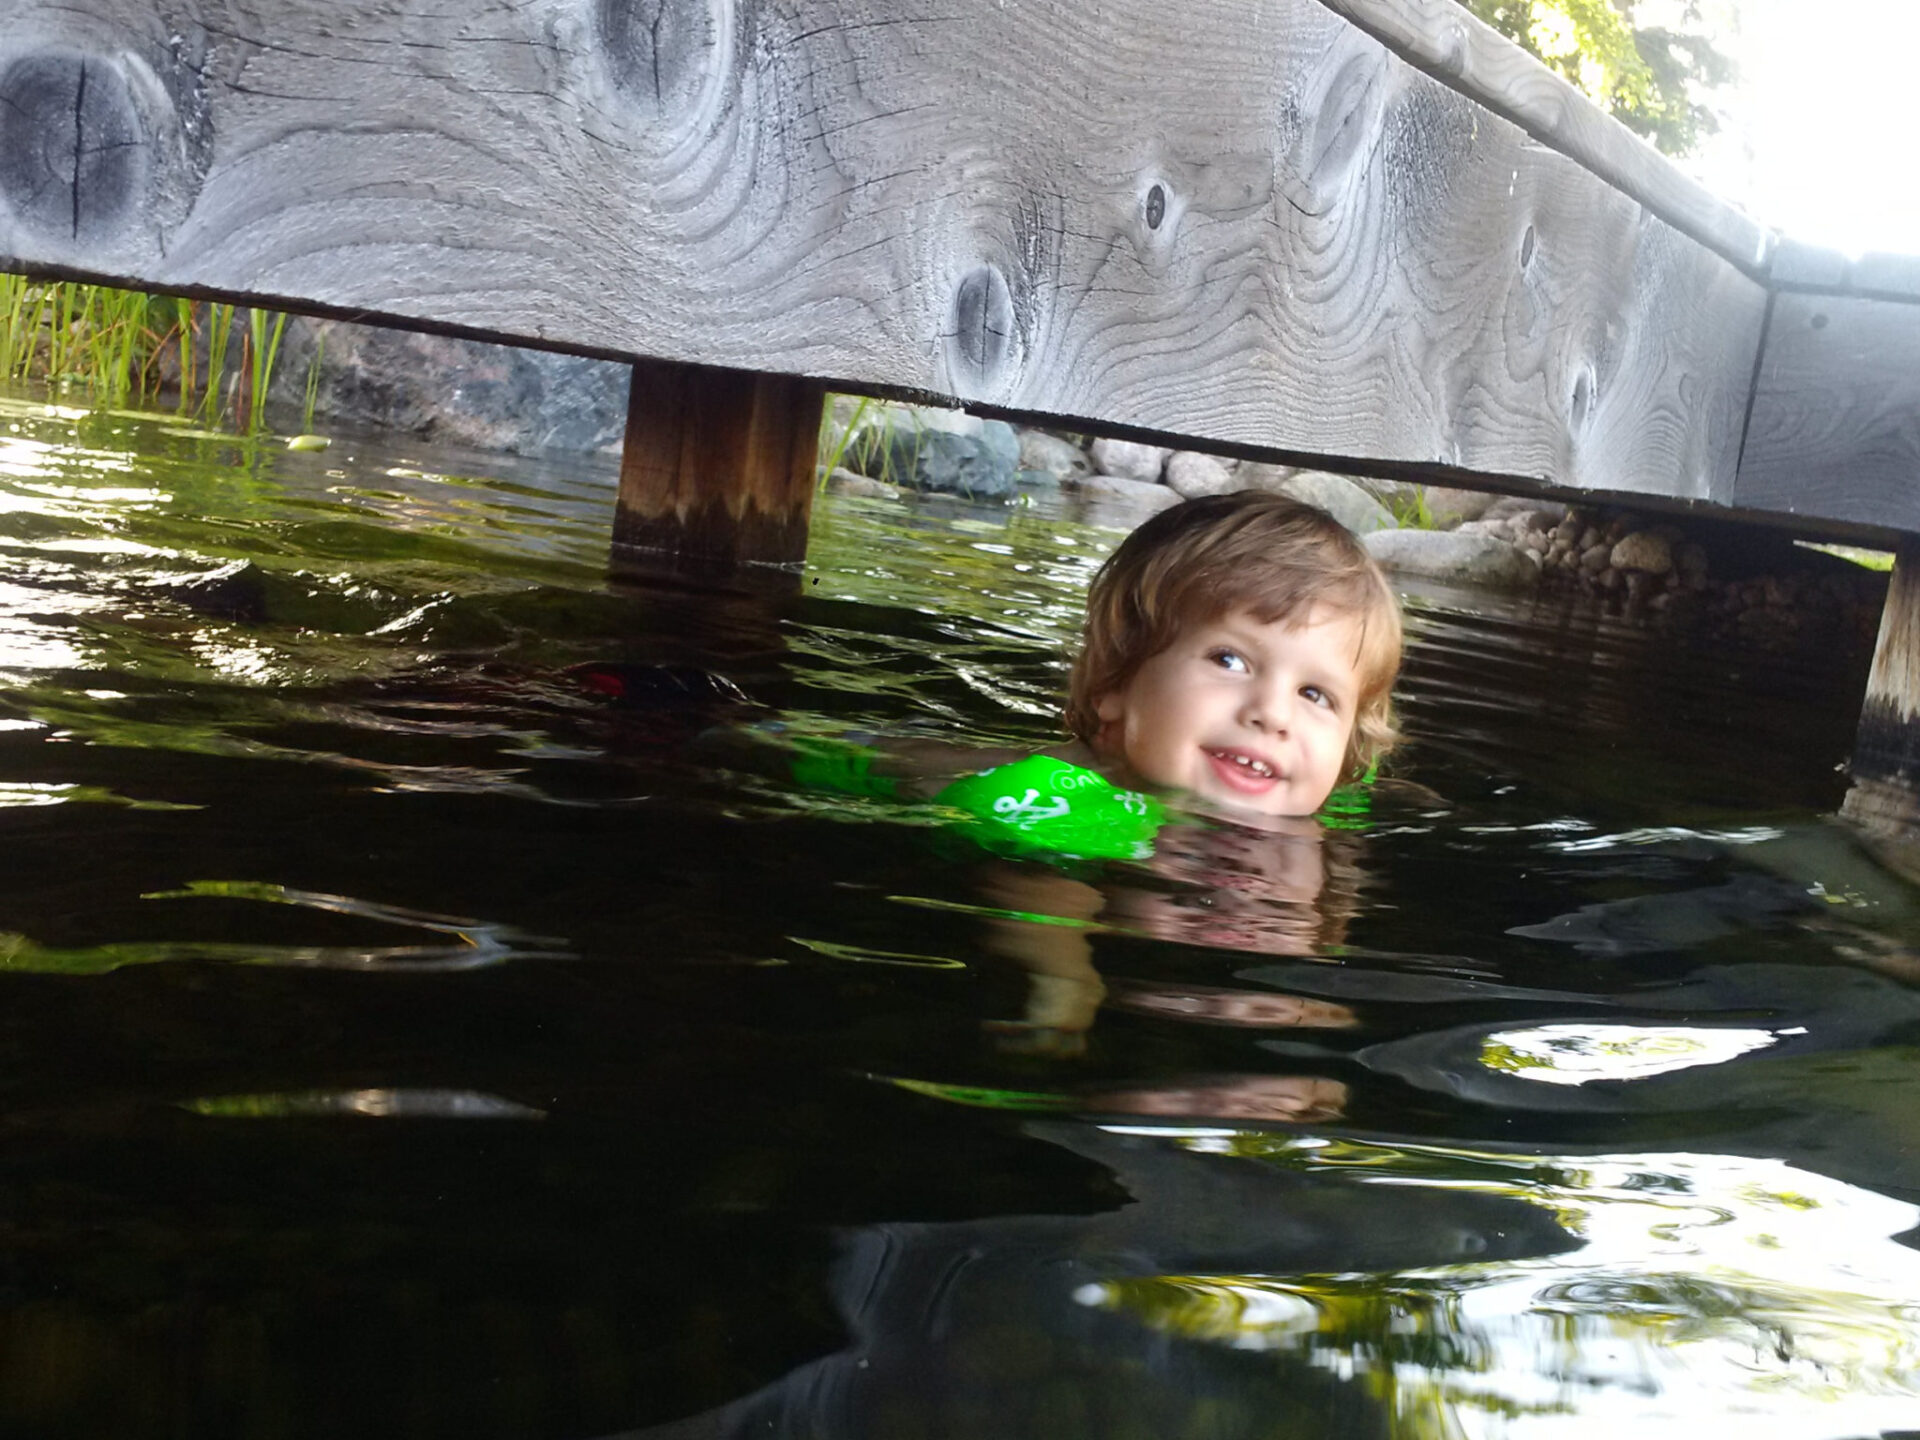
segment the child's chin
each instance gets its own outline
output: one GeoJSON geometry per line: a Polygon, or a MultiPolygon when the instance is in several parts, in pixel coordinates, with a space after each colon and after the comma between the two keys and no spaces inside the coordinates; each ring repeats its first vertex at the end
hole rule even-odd
{"type": "Polygon", "coordinates": [[[1238,795],[1204,795],[1190,792],[1189,799],[1194,807],[1240,824],[1258,828],[1295,828],[1313,823],[1313,816],[1318,806],[1301,810],[1294,800],[1282,793],[1253,797],[1238,795]]]}

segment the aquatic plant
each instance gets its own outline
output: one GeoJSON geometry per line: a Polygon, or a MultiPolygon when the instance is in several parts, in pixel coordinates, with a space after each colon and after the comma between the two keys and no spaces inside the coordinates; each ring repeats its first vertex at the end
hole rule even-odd
{"type": "Polygon", "coordinates": [[[873,403],[870,397],[859,397],[844,426],[837,428],[831,421],[836,401],[844,397],[828,394],[826,412],[829,418],[823,422],[821,429],[817,473],[822,482],[836,470],[842,467],[857,433],[862,429],[873,403]]]}
{"type": "Polygon", "coordinates": [[[1437,527],[1425,486],[1414,485],[1397,488],[1387,498],[1387,507],[1399,529],[1431,530],[1437,527]]]}
{"type": "MultiPolygon", "coordinates": [[[[220,410],[220,383],[226,369],[226,356],[234,321],[234,306],[215,303],[210,308],[207,324],[207,351],[206,374],[199,410],[205,423],[210,427],[216,424],[220,410]]],[[[192,378],[183,371],[181,410],[187,411],[192,378]]]]}
{"type": "MultiPolygon", "coordinates": [[[[918,464],[920,446],[926,427],[918,413],[910,407],[877,402],[871,397],[859,397],[842,427],[823,422],[817,473],[822,483],[837,469],[844,467],[894,485],[910,485],[918,464]],[[895,439],[911,430],[911,447],[895,439]]],[[[827,413],[831,416],[838,396],[829,395],[827,413]]]]}
{"type": "Polygon", "coordinates": [[[303,434],[310,434],[313,429],[313,419],[317,401],[321,369],[325,350],[325,332],[317,332],[316,337],[316,347],[309,363],[304,390],[304,398],[301,429],[303,434]]]}
{"type": "Polygon", "coordinates": [[[285,313],[271,313],[254,307],[249,313],[249,327],[247,337],[248,372],[249,377],[248,430],[254,432],[264,428],[264,410],[269,382],[288,318],[285,313]]]}
{"type": "MultiPolygon", "coordinates": [[[[169,382],[178,386],[178,409],[212,427],[224,417],[252,432],[264,428],[266,398],[287,317],[277,312],[251,310],[241,340],[240,366],[229,375],[228,360],[238,313],[234,306],[77,283],[46,282],[0,273],[0,380],[40,380],[55,389],[77,388],[108,407],[156,399],[169,382]]],[[[309,408],[316,382],[310,375],[309,408]]]]}

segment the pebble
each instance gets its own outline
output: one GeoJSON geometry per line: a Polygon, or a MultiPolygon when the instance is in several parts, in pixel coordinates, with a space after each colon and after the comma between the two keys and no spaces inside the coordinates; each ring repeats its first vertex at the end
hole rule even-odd
{"type": "Polygon", "coordinates": [[[1637,531],[1625,535],[1615,543],[1609,555],[1609,563],[1614,569],[1664,576],[1673,569],[1672,545],[1668,536],[1652,531],[1637,531]]]}

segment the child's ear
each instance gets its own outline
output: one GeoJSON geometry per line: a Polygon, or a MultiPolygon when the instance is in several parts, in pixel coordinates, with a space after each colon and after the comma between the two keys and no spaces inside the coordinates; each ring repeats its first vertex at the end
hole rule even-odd
{"type": "Polygon", "coordinates": [[[1125,711],[1125,700],[1123,691],[1115,690],[1107,693],[1098,698],[1094,707],[1097,718],[1104,724],[1111,724],[1123,718],[1125,711]]]}

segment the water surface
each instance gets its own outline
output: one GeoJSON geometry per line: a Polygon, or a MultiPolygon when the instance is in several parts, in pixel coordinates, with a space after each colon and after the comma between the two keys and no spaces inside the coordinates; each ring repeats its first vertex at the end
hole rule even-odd
{"type": "Polygon", "coordinates": [[[319,455],[202,431],[164,415],[80,412],[19,391],[0,400],[0,1143],[0,1432],[36,1436],[1578,1437],[1597,1433],[1855,1438],[1920,1428],[1920,1010],[1914,890],[1834,822],[1866,655],[1838,642],[1795,656],[1643,634],[1581,606],[1415,591],[1395,776],[1315,838],[1191,830],[1146,864],[1064,868],[990,857],[928,809],[796,788],[770,730],[989,744],[1049,742],[1085,580],[1119,535],[1098,514],[822,499],[804,575],[728,588],[606,581],[612,460],[542,465],[351,433],[319,455]],[[1021,964],[1022,913],[1061,918],[1105,995],[1021,964]]]}

